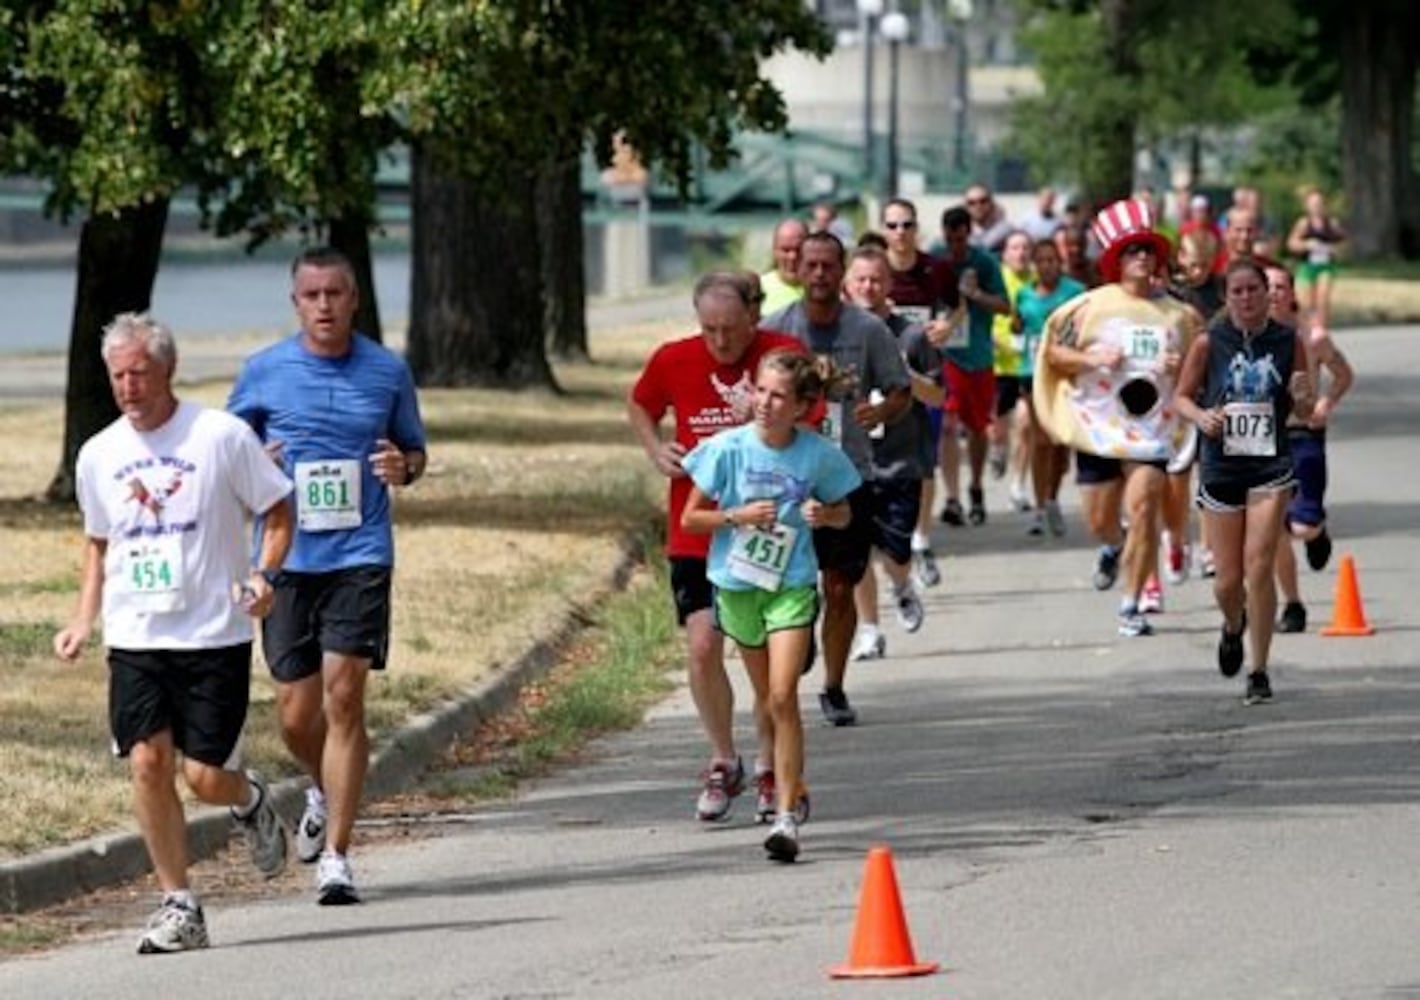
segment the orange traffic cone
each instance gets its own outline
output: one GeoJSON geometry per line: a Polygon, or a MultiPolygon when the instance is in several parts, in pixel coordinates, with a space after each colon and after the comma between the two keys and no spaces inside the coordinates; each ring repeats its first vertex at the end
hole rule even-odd
{"type": "Polygon", "coordinates": [[[1367,623],[1360,594],[1354,560],[1350,554],[1346,554],[1341,559],[1337,581],[1333,624],[1321,630],[1322,636],[1367,636],[1374,633],[1374,628],[1367,623]]]}
{"type": "Polygon", "coordinates": [[[863,884],[848,963],[829,969],[832,978],[878,978],[916,976],[934,973],[939,963],[916,961],[901,903],[890,850],[885,847],[873,847],[868,853],[863,884]]]}

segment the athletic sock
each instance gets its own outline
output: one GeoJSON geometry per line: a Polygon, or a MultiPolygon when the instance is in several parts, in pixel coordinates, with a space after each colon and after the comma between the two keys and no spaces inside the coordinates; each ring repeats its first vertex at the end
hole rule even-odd
{"type": "Polygon", "coordinates": [[[259,806],[262,800],[262,794],[259,787],[248,779],[248,798],[242,806],[232,806],[232,813],[239,819],[244,820],[250,818],[259,806]]]}
{"type": "Polygon", "coordinates": [[[929,536],[924,532],[913,530],[910,546],[913,552],[919,552],[931,550],[931,541],[929,536]]]}

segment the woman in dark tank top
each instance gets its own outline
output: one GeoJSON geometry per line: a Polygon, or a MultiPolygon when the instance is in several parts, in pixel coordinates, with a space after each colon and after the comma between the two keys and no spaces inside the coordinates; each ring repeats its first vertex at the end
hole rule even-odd
{"type": "Polygon", "coordinates": [[[1251,705],[1272,699],[1267,667],[1277,603],[1273,565],[1294,480],[1285,422],[1295,402],[1309,403],[1311,392],[1304,345],[1294,330],[1269,318],[1266,273],[1255,260],[1235,260],[1225,273],[1225,312],[1191,345],[1179,379],[1175,405],[1201,431],[1199,501],[1215,561],[1214,595],[1224,619],[1218,649],[1218,667],[1225,677],[1235,676],[1244,664],[1243,633],[1249,631],[1252,660],[1244,701],[1251,705]]]}

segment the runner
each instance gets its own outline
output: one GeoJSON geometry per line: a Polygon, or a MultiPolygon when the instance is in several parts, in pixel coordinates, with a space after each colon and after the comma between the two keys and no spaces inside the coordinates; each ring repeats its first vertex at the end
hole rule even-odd
{"type": "Polygon", "coordinates": [[[1199,502],[1217,563],[1213,591],[1224,620],[1217,655],[1219,669],[1226,678],[1236,676],[1244,663],[1243,632],[1249,632],[1252,658],[1244,700],[1249,705],[1270,701],[1272,690],[1267,669],[1276,610],[1275,565],[1283,521],[1294,486],[1293,461],[1284,425],[1293,409],[1311,413],[1313,401],[1305,346],[1293,330],[1269,318],[1266,272],[1254,259],[1230,262],[1225,274],[1227,313],[1190,347],[1177,388],[1174,405],[1201,430],[1199,502]]]}
{"type": "Polygon", "coordinates": [[[982,480],[988,449],[987,431],[992,419],[996,397],[992,339],[993,317],[1011,312],[999,267],[990,255],[969,243],[973,217],[960,206],[947,209],[942,216],[943,235],[947,249],[946,258],[959,277],[959,292],[967,303],[969,324],[952,328],[961,335],[946,340],[947,365],[948,393],[941,442],[940,464],[947,495],[941,517],[945,523],[960,527],[968,517],[972,525],[982,525],[987,518],[982,480]],[[970,512],[965,517],[959,500],[961,459],[959,434],[965,431],[968,447],[970,512]]]}
{"type": "Polygon", "coordinates": [[[1337,257],[1347,238],[1345,231],[1337,219],[1328,213],[1324,196],[1318,189],[1312,188],[1304,196],[1304,214],[1295,221],[1286,240],[1286,250],[1300,259],[1297,269],[1296,284],[1306,298],[1304,317],[1308,328],[1320,327],[1323,332],[1329,331],[1331,294],[1335,278],[1337,257]]]}
{"type": "MultiPolygon", "coordinates": [[[[757,277],[752,291],[740,274],[710,273],[699,278],[692,297],[701,332],[659,346],[628,393],[627,414],[634,433],[656,470],[669,481],[669,526],[666,550],[670,565],[670,582],[678,620],[685,631],[689,687],[712,752],[695,810],[700,821],[724,820],[745,784],[745,769],[734,744],[734,694],[723,663],[723,638],[714,627],[712,590],[707,573],[708,537],[683,530],[680,517],[692,487],[681,460],[700,441],[752,418],[752,375],[762,356],[776,348],[802,349],[795,339],[755,328],[757,277]],[[667,411],[674,411],[674,435],[663,441],[661,426],[667,411]]],[[[766,705],[756,701],[754,713],[760,740],[755,777],[763,793],[773,786],[773,735],[766,705]]],[[[769,798],[767,819],[772,817],[773,801],[769,798]]]]}
{"type": "MultiPolygon", "coordinates": [[[[880,318],[894,335],[912,381],[912,408],[900,419],[870,433],[874,476],[867,485],[872,497],[872,539],[892,588],[892,597],[899,624],[907,633],[918,631],[926,614],[913,584],[913,540],[924,480],[934,475],[935,454],[928,407],[939,407],[945,398],[943,360],[939,351],[932,346],[923,327],[891,308],[887,295],[890,271],[889,258],[877,248],[858,248],[852,253],[844,288],[850,302],[880,318]]],[[[858,629],[850,656],[855,660],[881,658],[886,653],[886,640],[879,626],[877,578],[870,569],[855,589],[858,629]]]]}
{"type": "Polygon", "coordinates": [[[772,351],[761,361],[755,384],[753,424],[705,440],[684,458],[684,469],[694,482],[680,522],[683,530],[713,533],[707,574],[715,587],[715,610],[718,626],[738,644],[757,697],[771,707],[778,810],[764,846],[772,860],[792,863],[800,852],[798,825],[807,818],[808,802],[804,780],[804,746],[797,688],[817,615],[817,562],[808,531],[847,529],[853,512],[847,497],[862,481],[844,452],[819,435],[795,429],[824,388],[814,361],[797,350],[772,351]]]}
{"type": "MultiPolygon", "coordinates": [[[[1309,382],[1317,396],[1309,412],[1297,405],[1286,421],[1297,486],[1287,511],[1287,529],[1290,539],[1303,542],[1308,565],[1316,572],[1326,568],[1333,544],[1327,530],[1324,498],[1327,482],[1326,429],[1337,404],[1353,385],[1355,375],[1349,362],[1324,327],[1313,327],[1306,339],[1309,382]]],[[[1283,539],[1277,548],[1277,581],[1282,593],[1283,607],[1277,630],[1284,633],[1305,632],[1308,614],[1301,600],[1296,557],[1291,541],[1283,539]]],[[[1290,272],[1280,266],[1267,267],[1270,318],[1283,325],[1297,329],[1298,305],[1290,272]]]]}
{"type": "Polygon", "coordinates": [[[1054,241],[1042,240],[1034,245],[1032,257],[1035,280],[1020,291],[1013,320],[1014,336],[1020,338],[1018,349],[1022,358],[1020,396],[1024,401],[1031,431],[1031,463],[1034,509],[1027,531],[1030,536],[1043,536],[1047,529],[1055,538],[1065,535],[1066,523],[1058,499],[1059,489],[1069,464],[1069,449],[1057,443],[1039,427],[1033,399],[1033,382],[1036,358],[1047,319],[1060,306],[1086,291],[1081,283],[1063,274],[1062,260],[1054,241]]]}
{"type": "Polygon", "coordinates": [[[802,298],[804,291],[799,275],[801,248],[808,231],[804,223],[796,219],[786,219],[777,225],[773,234],[773,252],[774,266],[761,275],[761,284],[764,297],[762,308],[766,315],[777,312],[802,298]]]}
{"type": "MultiPolygon", "coordinates": [[[[919,223],[914,202],[894,197],[883,206],[882,219],[891,278],[888,296],[896,313],[921,326],[934,346],[943,345],[962,321],[956,277],[949,263],[918,250],[919,223]]],[[[937,586],[941,578],[931,540],[932,512],[934,506],[936,453],[940,446],[943,413],[941,403],[927,406],[933,455],[932,468],[921,481],[917,523],[911,540],[914,573],[923,588],[937,586]]]]}
{"type": "MultiPolygon", "coordinates": [[[[844,449],[866,484],[875,476],[869,433],[874,427],[895,422],[911,405],[910,380],[892,334],[880,319],[841,300],[846,261],[842,245],[828,233],[817,233],[805,238],[800,267],[806,298],[767,320],[765,325],[795,337],[819,358],[828,375],[828,414],[820,429],[844,449]]],[[[826,720],[834,726],[852,726],[858,719],[843,688],[850,647],[857,626],[854,590],[868,568],[872,544],[870,491],[861,485],[849,498],[854,516],[847,528],[819,528],[814,531],[814,545],[822,576],[825,610],[821,644],[825,666],[825,686],[818,699],[826,720]]]]}
{"type": "Polygon", "coordinates": [[[1142,593],[1157,564],[1158,515],[1167,462],[1174,452],[1180,427],[1168,402],[1183,351],[1199,329],[1196,313],[1156,288],[1156,275],[1167,262],[1170,248],[1166,239],[1154,230],[1145,205],[1125,200],[1105,208],[1093,222],[1094,237],[1104,247],[1099,268],[1109,284],[1073,299],[1050,316],[1033,386],[1035,407],[1042,425],[1056,441],[1076,448],[1077,477],[1091,534],[1101,543],[1091,581],[1098,590],[1111,589],[1124,563],[1125,585],[1119,608],[1118,632],[1127,638],[1148,635],[1154,631],[1139,607],[1142,593]],[[1126,545],[1120,516],[1127,512],[1129,527],[1126,545]]]}
{"type": "Polygon", "coordinates": [[[352,265],[343,255],[326,247],[303,251],[292,264],[292,299],[301,330],[250,357],[241,368],[227,408],[251,425],[296,484],[296,533],[285,569],[276,582],[275,608],[262,627],[265,658],[275,682],[283,740],[312,782],[295,840],[299,859],[316,867],[317,902],[325,906],[360,902],[347,856],[368,765],[369,739],[365,721],[365,694],[369,671],[386,668],[394,556],[390,488],[408,486],[422,476],[426,463],[425,436],[411,373],[402,358],[353,330],[358,294],[352,265]]]}
{"type": "Polygon", "coordinates": [[[1008,497],[1014,510],[1025,512],[1031,510],[1032,498],[1024,483],[1030,462],[1031,441],[1029,437],[1031,424],[1022,397],[1021,388],[1025,365],[1017,328],[1016,306],[1020,292],[1032,279],[1032,240],[1026,232],[1016,229],[1008,235],[1002,249],[1000,270],[1010,313],[994,316],[992,330],[995,380],[996,384],[995,417],[988,431],[990,468],[994,478],[1002,478],[1009,470],[1008,497]]]}
{"type": "Polygon", "coordinates": [[[108,654],[110,720],[115,754],[130,760],[137,821],[163,896],[139,942],[139,953],[175,952],[209,946],[204,910],[189,882],[185,812],[174,785],[179,752],[185,783],[200,802],[228,805],[243,830],[256,868],[270,879],[286,864],[286,834],[261,777],[237,769],[249,695],[253,618],[265,617],[273,606],[270,579],[279,571],[291,541],[290,481],[275,468],[248,427],[222,412],[177,400],[171,387],[178,354],[171,331],[146,314],[124,313],[105,328],[101,350],[121,417],[83,445],[76,462],[77,493],[87,542],[76,616],[52,640],[57,657],[72,662],[81,652],[101,611],[108,654]],[[246,558],[245,518],[265,513],[269,528],[253,568],[246,558]]]}

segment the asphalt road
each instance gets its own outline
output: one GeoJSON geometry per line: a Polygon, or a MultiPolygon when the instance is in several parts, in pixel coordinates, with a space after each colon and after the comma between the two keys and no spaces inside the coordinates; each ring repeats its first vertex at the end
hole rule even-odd
{"type": "Polygon", "coordinates": [[[0,997],[196,997],[759,998],[860,996],[942,998],[1395,998],[1420,996],[1420,782],[1415,761],[1420,705],[1415,643],[1420,380],[1413,327],[1343,333],[1360,381],[1333,430],[1331,514],[1338,552],[1355,554],[1373,638],[1323,639],[1315,630],[1331,618],[1335,567],[1303,579],[1314,628],[1276,641],[1273,705],[1244,708],[1241,680],[1222,680],[1213,665],[1218,620],[1207,584],[1195,580],[1171,590],[1155,638],[1124,640],[1114,636],[1114,598],[1089,589],[1090,553],[1073,509],[1070,535],[1060,542],[1029,540],[992,483],[993,519],[982,529],[939,529],[947,580],[930,594],[927,626],[908,638],[888,619],[889,660],[852,668],[849,685],[863,724],[847,731],[818,727],[813,675],[804,689],[814,810],[798,865],[766,863],[746,799],[726,825],[697,825],[691,811],[703,746],[684,690],[656,709],[641,729],[599,743],[584,763],[533,785],[517,802],[451,820],[437,837],[356,853],[366,906],[320,910],[308,894],[208,909],[213,950],[169,959],[133,955],[138,927],[0,967],[0,997]],[[875,984],[829,981],[825,969],[847,957],[866,849],[879,843],[892,848],[917,957],[943,963],[937,976],[875,984]]]}

